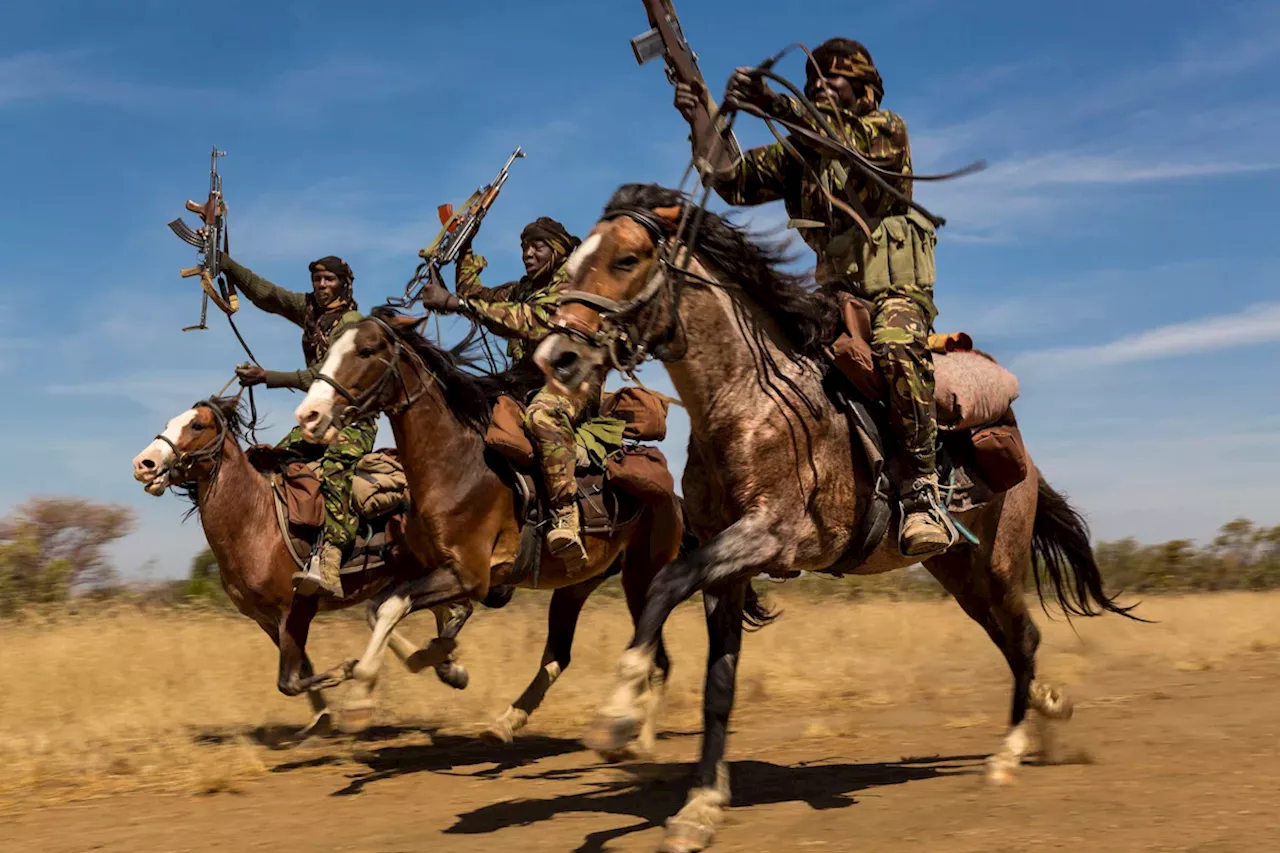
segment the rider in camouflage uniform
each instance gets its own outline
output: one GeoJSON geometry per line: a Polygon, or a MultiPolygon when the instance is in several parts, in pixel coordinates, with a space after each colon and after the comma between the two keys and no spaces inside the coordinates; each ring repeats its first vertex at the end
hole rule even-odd
{"type": "MultiPolygon", "coordinates": [[[[938,483],[935,462],[936,426],[933,365],[927,339],[936,311],[933,301],[935,229],[927,219],[865,178],[856,167],[806,144],[803,138],[793,134],[789,140],[804,159],[802,163],[779,142],[747,151],[730,164],[722,159],[710,176],[717,193],[730,205],[754,205],[782,199],[794,226],[817,255],[816,279],[822,285],[873,301],[873,347],[887,380],[889,416],[907,472],[902,480],[903,521],[901,538],[904,555],[922,557],[942,552],[951,540],[947,529],[938,517],[938,483]],[[842,206],[854,212],[868,227],[864,229],[842,206]]],[[[833,38],[813,51],[815,62],[807,62],[806,95],[854,148],[881,167],[904,176],[896,186],[910,196],[912,167],[906,124],[900,116],[880,107],[884,85],[868,51],[859,42],[833,38]]],[[[770,115],[816,129],[816,123],[796,99],[772,92],[760,77],[740,68],[731,79],[727,99],[730,105],[753,106],[770,115]]],[[[676,106],[690,121],[699,93],[677,85],[676,106]]]]}
{"type": "MultiPolygon", "coordinates": [[[[223,268],[236,286],[257,308],[284,317],[303,329],[302,345],[307,368],[293,371],[270,371],[251,364],[236,368],[243,386],[263,384],[270,388],[307,389],[312,383],[339,328],[362,319],[352,294],[353,271],[339,257],[327,256],[310,264],[312,293],[291,292],[268,281],[224,255],[223,268]]],[[[355,540],[359,521],[351,504],[353,470],[360,458],[372,451],[377,435],[376,415],[345,426],[333,442],[327,445],[308,443],[297,426],[277,446],[296,451],[319,464],[318,473],[326,510],[323,529],[305,570],[293,574],[294,589],[300,594],[309,595],[322,591],[336,597],[342,597],[340,571],[344,555],[355,540]]]]}
{"type": "MultiPolygon", "coordinates": [[[[479,275],[488,263],[468,247],[457,263],[456,296],[437,284],[426,287],[422,295],[422,305],[429,310],[461,313],[508,340],[508,353],[513,369],[525,369],[538,342],[548,333],[550,320],[557,309],[559,294],[567,282],[566,261],[580,241],[553,219],[543,217],[528,225],[521,233],[522,256],[526,273],[519,281],[492,288],[482,286],[479,275]]],[[[547,537],[548,550],[566,562],[571,574],[586,565],[586,554],[580,533],[579,517],[575,499],[577,493],[575,428],[599,406],[603,376],[594,379],[585,394],[570,396],[544,386],[527,406],[524,425],[533,441],[539,459],[543,483],[553,515],[547,537]]]]}

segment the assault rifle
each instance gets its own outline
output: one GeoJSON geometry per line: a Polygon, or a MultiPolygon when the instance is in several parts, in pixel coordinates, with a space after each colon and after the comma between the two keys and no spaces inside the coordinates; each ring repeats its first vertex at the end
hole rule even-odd
{"type": "Polygon", "coordinates": [[[443,227],[430,244],[418,252],[423,261],[407,285],[404,300],[387,300],[392,304],[404,307],[414,304],[424,281],[442,282],[440,270],[455,261],[477,232],[483,219],[496,200],[509,175],[509,169],[516,160],[527,156],[518,145],[493,181],[477,190],[456,211],[451,204],[439,205],[437,213],[443,227]]]}
{"type": "Polygon", "coordinates": [[[636,60],[642,65],[659,56],[665,58],[667,79],[673,84],[682,83],[690,85],[696,94],[700,94],[703,104],[693,118],[692,129],[697,151],[702,152],[706,159],[697,164],[700,172],[729,165],[738,156],[740,149],[731,131],[726,132],[727,122],[720,116],[697,63],[697,57],[685,39],[671,0],[642,0],[651,26],[650,30],[632,39],[631,44],[636,60]]]}
{"type": "Polygon", "coordinates": [[[208,197],[204,205],[188,199],[186,209],[199,215],[204,225],[194,232],[180,217],[167,224],[169,228],[183,241],[197,248],[201,255],[201,262],[196,266],[180,270],[180,275],[185,278],[199,276],[203,292],[200,322],[196,325],[184,327],[183,331],[208,329],[206,324],[208,303],[211,299],[217,307],[229,316],[238,310],[238,298],[233,287],[222,272],[221,263],[223,254],[228,252],[227,211],[222,192],[222,182],[217,170],[217,159],[225,154],[214,146],[211,153],[210,186],[208,197]]]}

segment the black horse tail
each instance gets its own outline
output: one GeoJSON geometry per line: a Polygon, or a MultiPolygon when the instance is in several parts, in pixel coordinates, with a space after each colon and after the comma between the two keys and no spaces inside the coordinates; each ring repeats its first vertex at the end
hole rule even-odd
{"type": "MultiPolygon", "coordinates": [[[[781,615],[781,611],[775,609],[770,606],[764,596],[756,591],[751,583],[747,583],[744,606],[745,631],[752,632],[767,626],[773,622],[781,615]]],[[[687,514],[687,507],[682,497],[676,497],[679,502],[684,525],[684,530],[677,559],[685,558],[700,546],[700,541],[691,529],[687,514]]]]}
{"type": "Polygon", "coordinates": [[[1102,577],[1094,556],[1086,521],[1069,503],[1065,497],[1056,491],[1040,476],[1032,539],[1033,575],[1042,607],[1046,603],[1040,574],[1048,575],[1058,604],[1067,615],[1095,616],[1109,611],[1143,623],[1148,621],[1130,613],[1137,605],[1121,606],[1104,590],[1102,577]]]}

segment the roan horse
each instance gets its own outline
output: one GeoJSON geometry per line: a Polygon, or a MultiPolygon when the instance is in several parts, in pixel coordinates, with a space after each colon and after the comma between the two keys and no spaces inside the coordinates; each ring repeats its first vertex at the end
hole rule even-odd
{"type": "MultiPolygon", "coordinates": [[[[290,697],[306,691],[316,716],[300,734],[316,733],[329,727],[331,717],[319,688],[335,680],[333,676],[315,675],[305,649],[310,624],[318,609],[344,608],[378,595],[394,583],[424,574],[423,567],[400,549],[391,549],[383,568],[348,577],[350,595],[337,602],[293,595],[291,576],[296,567],[278,526],[269,479],[255,468],[240,444],[246,428],[236,398],[214,398],[202,401],[170,421],[163,432],[133,459],[134,475],[151,495],[161,495],[170,487],[187,492],[198,512],[209,545],[217,560],[222,585],[239,611],[255,621],[279,648],[279,690],[290,697]]],[[[434,641],[422,650],[398,634],[389,639],[394,652],[415,673],[431,664],[444,683],[457,688],[465,687],[468,673],[450,659],[452,640],[434,641]]],[[[449,638],[462,626],[444,607],[436,613],[441,636],[449,638]]],[[[371,605],[369,615],[372,627],[374,610],[371,605]]]]}
{"type": "MultiPolygon", "coordinates": [[[[376,410],[389,415],[414,504],[404,524],[404,540],[420,560],[437,568],[411,590],[390,597],[377,614],[381,627],[394,626],[406,607],[429,607],[484,597],[491,583],[510,583],[521,532],[515,492],[486,447],[484,436],[494,402],[501,393],[519,394],[528,388],[510,387],[511,378],[477,376],[462,369],[455,354],[440,348],[416,331],[419,320],[382,307],[337,337],[330,348],[316,381],[294,414],[309,440],[325,440],[336,432],[335,423],[376,410]]],[[[619,568],[629,609],[638,618],[651,578],[679,552],[684,524],[678,501],[663,507],[632,501],[623,503],[623,515],[636,518],[606,536],[587,536],[588,566],[574,577],[544,547],[537,587],[554,590],[548,615],[548,633],[540,669],[526,691],[486,732],[488,738],[509,743],[568,664],[578,616],[587,596],[619,568]]],[[[645,690],[655,697],[640,727],[639,751],[648,752],[654,736],[654,715],[670,664],[657,631],[645,676],[645,690]]],[[[525,578],[516,585],[530,587],[535,579],[525,578]]],[[[628,755],[627,744],[611,757],[628,755]]]]}
{"type": "MultiPolygon", "coordinates": [[[[691,419],[691,436],[683,486],[690,528],[703,545],[660,572],[651,588],[634,639],[619,665],[620,682],[585,739],[596,750],[615,751],[633,735],[648,697],[643,688],[657,634],[674,607],[700,589],[704,595],[710,646],[704,701],[705,728],[697,780],[684,808],[668,822],[664,850],[701,850],[709,843],[730,795],[723,755],[741,640],[744,595],[756,573],[791,575],[797,570],[875,574],[915,563],[899,554],[894,526],[860,566],[841,560],[872,497],[873,479],[845,418],[824,391],[823,346],[834,338],[835,311],[829,299],[779,270],[781,248],[761,244],[717,215],[706,211],[686,273],[676,269],[688,254],[669,255],[687,199],[678,192],[651,185],[627,185],[613,195],[602,219],[568,262],[573,277],[554,322],[561,330],[543,339],[535,358],[551,380],[572,389],[602,365],[628,370],[651,352],[663,361],[691,419]]],[[[924,564],[1001,649],[1014,676],[1010,731],[987,767],[992,781],[1007,782],[1028,749],[1027,706],[1050,718],[1068,717],[1072,707],[1061,693],[1034,677],[1038,633],[1024,600],[1024,577],[1033,564],[1047,574],[1059,604],[1069,613],[1125,612],[1104,591],[1083,520],[1031,465],[1023,483],[959,518],[981,544],[957,546],[924,564]]]]}

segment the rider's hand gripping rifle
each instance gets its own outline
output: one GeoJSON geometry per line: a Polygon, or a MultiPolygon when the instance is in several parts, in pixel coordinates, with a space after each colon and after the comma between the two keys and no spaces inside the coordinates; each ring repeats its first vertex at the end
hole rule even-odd
{"type": "Polygon", "coordinates": [[[440,269],[457,260],[477,232],[483,219],[496,200],[509,175],[509,170],[515,160],[527,156],[518,145],[494,180],[472,194],[456,212],[451,203],[438,206],[438,215],[442,225],[441,230],[427,247],[420,250],[419,255],[423,260],[407,285],[404,300],[388,300],[392,305],[409,306],[414,303],[425,281],[443,283],[440,269]]]}
{"type": "Polygon", "coordinates": [[[221,262],[223,254],[228,252],[227,211],[222,192],[221,178],[217,170],[217,158],[226,155],[214,146],[211,156],[210,188],[207,200],[202,204],[189,200],[185,203],[187,210],[198,214],[203,222],[202,227],[194,231],[179,217],[168,224],[171,230],[183,241],[197,248],[202,256],[199,265],[181,270],[180,275],[185,278],[199,275],[203,294],[200,323],[182,330],[206,329],[207,305],[210,300],[229,316],[238,310],[238,298],[231,284],[222,273],[221,262]]]}
{"type": "Polygon", "coordinates": [[[682,83],[690,86],[702,102],[691,122],[695,149],[701,155],[696,167],[704,175],[708,170],[721,171],[733,165],[740,153],[740,149],[725,119],[720,114],[697,64],[697,57],[685,39],[671,0],[642,0],[652,29],[630,40],[637,61],[642,65],[659,56],[665,59],[667,77],[672,84],[682,83]]]}

